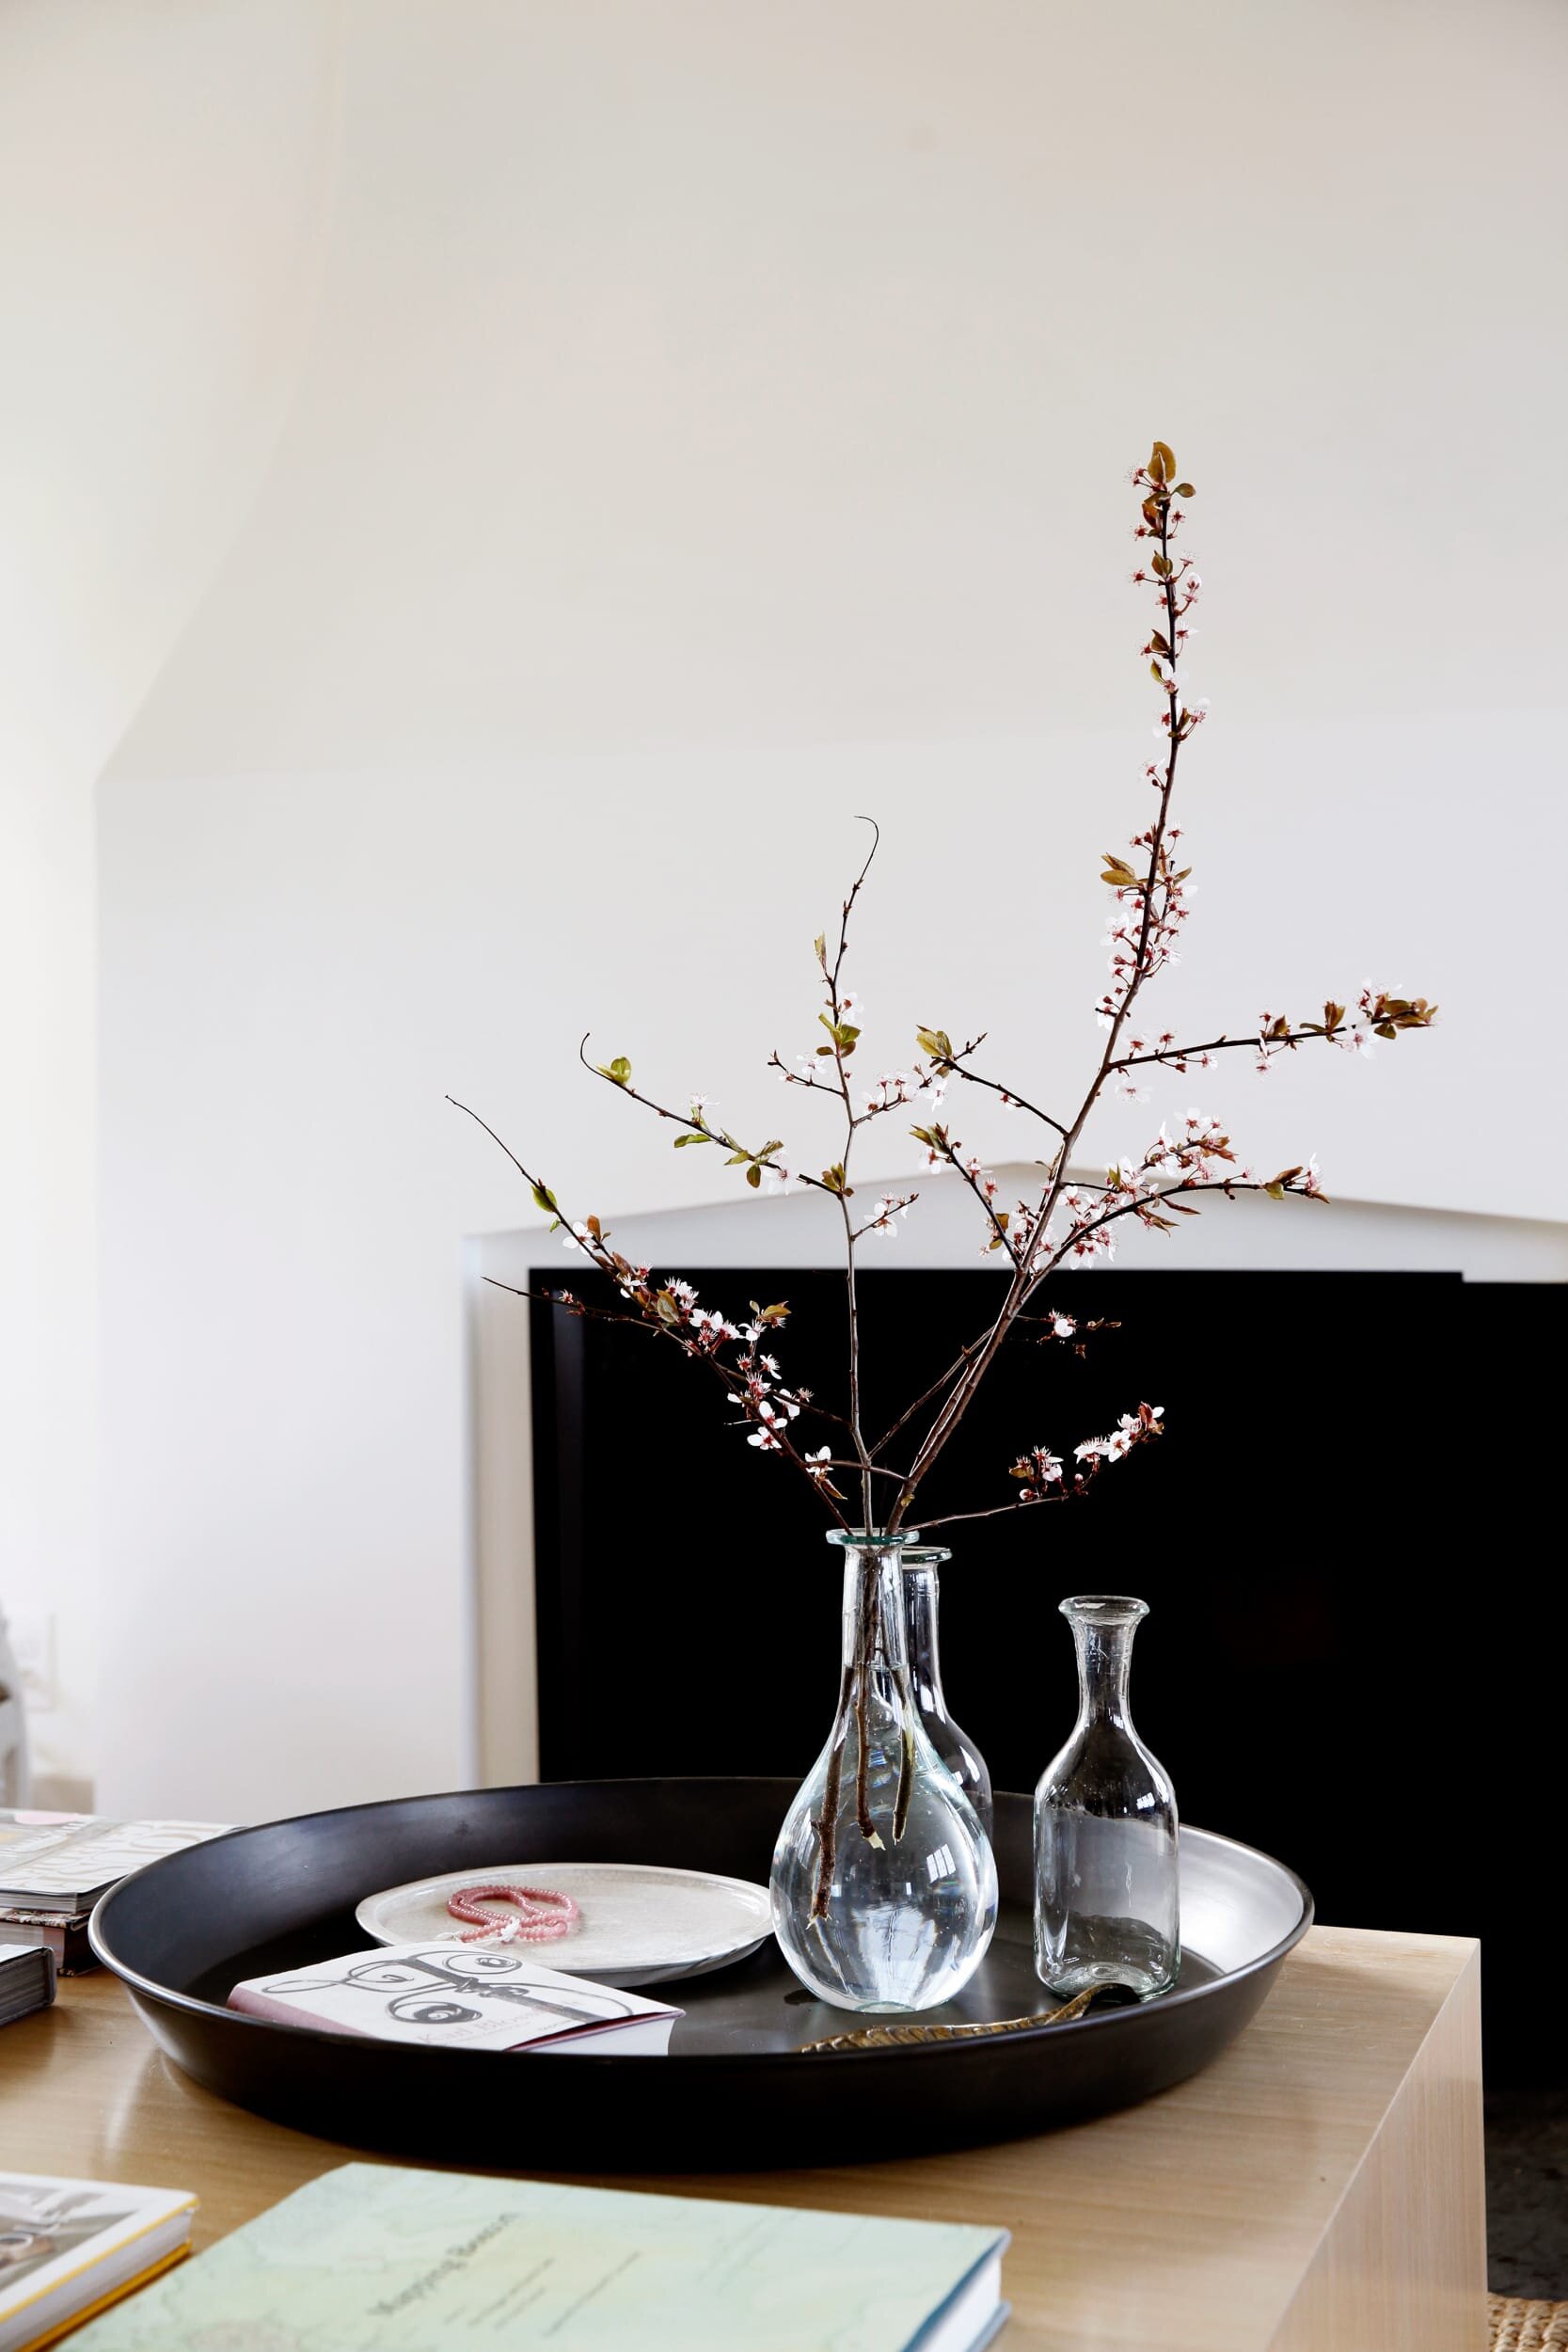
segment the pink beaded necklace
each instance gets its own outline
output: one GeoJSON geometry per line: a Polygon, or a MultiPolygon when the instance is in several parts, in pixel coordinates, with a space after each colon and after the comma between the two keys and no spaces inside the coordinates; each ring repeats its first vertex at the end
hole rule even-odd
{"type": "Polygon", "coordinates": [[[447,1910],[455,1918],[475,1923],[458,1939],[465,1944],[556,1941],[569,1934],[580,1917],[579,1906],[572,1897],[553,1891],[503,1883],[483,1883],[458,1888],[448,1898],[447,1910]],[[509,1913],[491,1908],[499,1902],[515,1907],[509,1913]]]}

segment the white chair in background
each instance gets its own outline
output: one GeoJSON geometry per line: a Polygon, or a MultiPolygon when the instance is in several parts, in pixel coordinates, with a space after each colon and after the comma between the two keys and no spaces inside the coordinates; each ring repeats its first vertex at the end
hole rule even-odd
{"type": "Polygon", "coordinates": [[[0,1805],[9,1808],[24,1807],[30,1802],[31,1777],[22,1674],[11,1648],[4,1616],[0,1613],[0,1805]]]}

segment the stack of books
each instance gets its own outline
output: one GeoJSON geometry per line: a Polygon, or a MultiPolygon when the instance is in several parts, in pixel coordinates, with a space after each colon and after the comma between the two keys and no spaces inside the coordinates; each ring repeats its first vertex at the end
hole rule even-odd
{"type": "Polygon", "coordinates": [[[89,1816],[0,1810],[0,1936],[8,1943],[32,1944],[49,1949],[61,1975],[78,1974],[97,1965],[87,1940],[87,1921],[95,1901],[126,1876],[151,1861],[223,1833],[225,1825],[173,1821],[123,1822],[89,1816]]]}

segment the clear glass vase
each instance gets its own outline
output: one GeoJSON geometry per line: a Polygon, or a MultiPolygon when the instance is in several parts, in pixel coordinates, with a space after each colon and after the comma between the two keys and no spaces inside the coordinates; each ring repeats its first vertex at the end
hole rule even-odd
{"type": "Polygon", "coordinates": [[[914,1536],[834,1533],[829,1537],[845,1551],[842,1672],[837,1713],[829,1740],[788,1811],[775,1849],[770,1880],[773,1927],[788,1963],[804,1985],[826,2003],[855,2011],[909,2013],[932,2008],[953,1997],[971,1978],[990,1943],[997,1914],[997,1878],[990,1844],[969,1800],[933,1747],[911,1694],[899,1553],[914,1536]]]}
{"type": "Polygon", "coordinates": [[[1132,1641],[1148,1605],[1128,1596],[1069,1597],[1060,1604],[1075,1638],[1080,1690],[1078,1716],[1071,1736],[1039,1781],[1035,1799],[1036,1953],[1037,1973],[1052,1992],[1069,1996],[1091,1987],[1121,1987],[1143,1999],[1170,1988],[1180,1967],[1177,1804],[1168,1776],[1134,1731],[1127,1703],[1132,1641]]]}
{"type": "Polygon", "coordinates": [[[938,1633],[940,1592],[939,1572],[952,1555],[946,1548],[911,1545],[901,1551],[900,1563],[908,1663],[911,1694],[931,1744],[963,1789],[990,1838],[993,1831],[993,1802],[990,1774],[972,1738],[958,1726],[948,1711],[942,1677],[938,1633]]]}

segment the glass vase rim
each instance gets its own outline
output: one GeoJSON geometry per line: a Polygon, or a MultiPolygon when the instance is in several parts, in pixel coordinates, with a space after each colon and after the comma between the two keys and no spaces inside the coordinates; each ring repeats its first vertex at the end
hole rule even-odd
{"type": "Polygon", "coordinates": [[[1088,1594],[1064,1597],[1059,1604],[1059,1612],[1072,1623],[1101,1627],[1135,1625],[1149,1613],[1149,1604],[1136,1597],[1124,1595],[1088,1594]]]}
{"type": "Polygon", "coordinates": [[[938,1566],[949,1561],[953,1555],[949,1547],[939,1545],[917,1544],[902,1553],[899,1563],[900,1567],[906,1571],[922,1567],[938,1566]]]}
{"type": "Polygon", "coordinates": [[[907,1545],[918,1545],[920,1532],[917,1528],[890,1532],[837,1528],[827,1531],[826,1541],[847,1550],[872,1552],[900,1550],[907,1545]]]}

